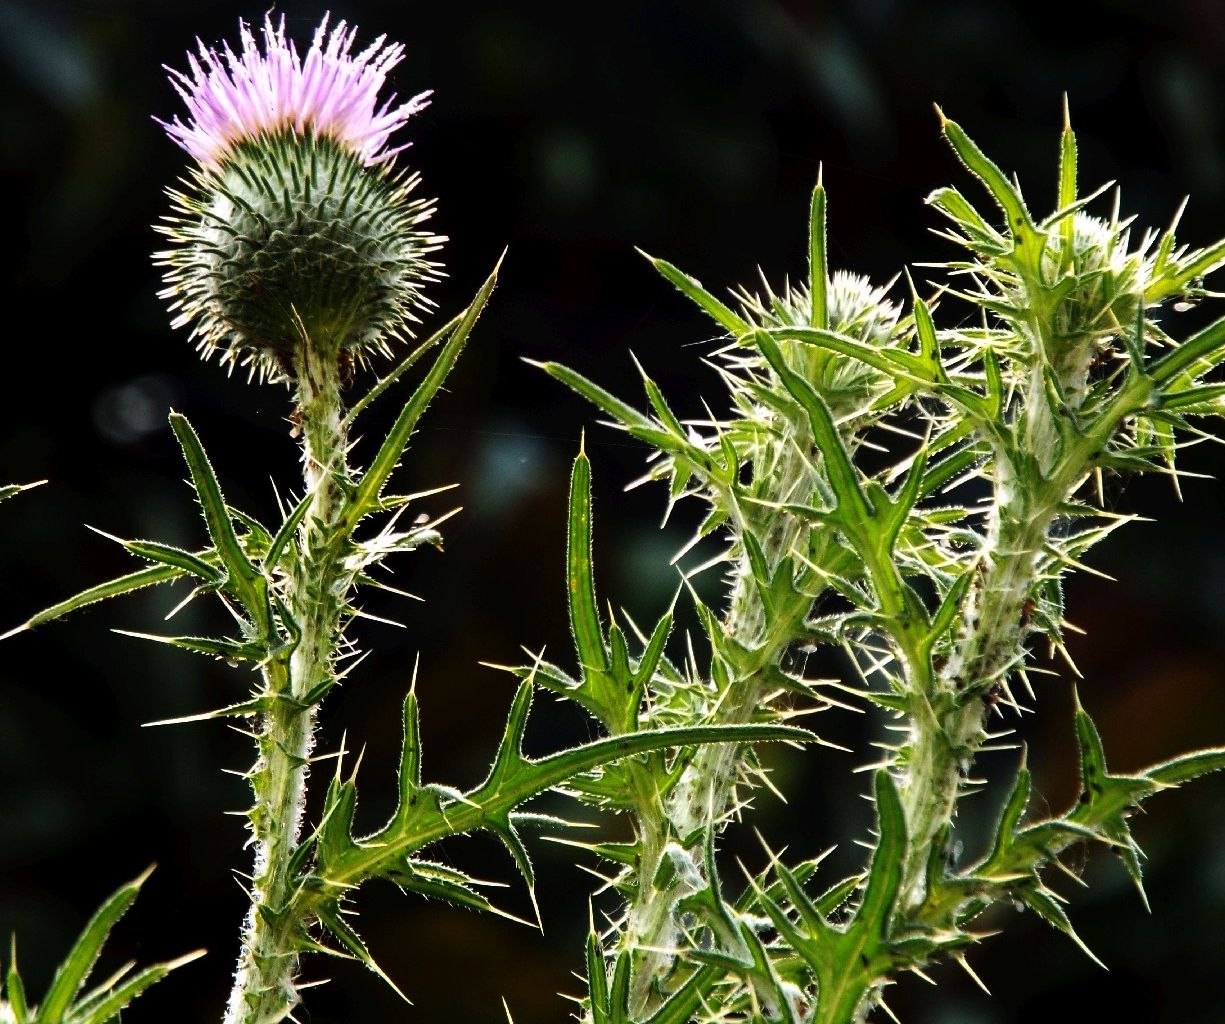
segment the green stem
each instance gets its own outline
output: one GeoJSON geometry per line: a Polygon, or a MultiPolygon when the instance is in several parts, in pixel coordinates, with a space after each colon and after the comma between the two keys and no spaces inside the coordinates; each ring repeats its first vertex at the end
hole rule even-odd
{"type": "MultiPolygon", "coordinates": [[[[954,818],[962,780],[983,742],[988,693],[996,682],[1003,683],[1020,650],[1024,632],[1023,611],[1033,586],[1036,564],[1055,510],[1054,505],[1020,487],[998,486],[999,501],[995,507],[982,562],[981,578],[963,619],[963,631],[952,656],[934,683],[927,705],[933,714],[912,719],[909,756],[899,782],[909,837],[902,887],[902,907],[907,910],[923,903],[926,870],[934,844],[954,818]]],[[[1011,475],[1003,461],[997,477],[1011,475]]]]}
{"type": "MultiPolygon", "coordinates": [[[[675,913],[676,902],[708,881],[701,851],[706,830],[719,827],[732,808],[744,767],[745,748],[732,744],[701,746],[661,805],[657,794],[644,793],[636,817],[641,850],[633,892],[622,929],[623,946],[639,952],[630,995],[631,1012],[645,1016],[655,1009],[666,979],[674,971],[683,938],[675,913]],[[666,865],[668,856],[681,863],[666,865]]],[[[801,629],[814,600],[796,593],[789,606],[768,617],[758,594],[747,555],[741,553],[724,628],[732,641],[754,654],[748,669],[730,680],[727,693],[702,692],[700,706],[694,706],[693,721],[714,724],[741,724],[751,721],[769,692],[769,670],[776,666],[801,629]]],[[[779,442],[780,448],[763,452],[770,464],[755,466],[754,480],[768,481],[769,491],[761,496],[772,501],[807,501],[812,491],[812,465],[789,438],[779,442]]],[[[764,514],[764,523],[746,524],[743,529],[759,529],[763,554],[771,571],[796,548],[809,527],[793,516],[772,510],[764,514]]]]}
{"type": "Polygon", "coordinates": [[[302,525],[293,569],[281,592],[302,636],[287,658],[272,662],[263,674],[265,695],[273,698],[258,735],[260,756],[251,778],[256,802],[250,814],[256,843],[250,912],[244,928],[243,946],[224,1024],[273,1024],[286,1018],[299,1001],[296,984],[303,923],[296,914],[287,911],[293,894],[290,862],[300,840],[309,763],[314,737],[316,707],[303,699],[333,677],[336,639],[341,614],[344,570],[337,555],[334,522],[343,501],[338,481],[344,475],[347,445],[337,361],[306,344],[296,358],[297,410],[302,436],[305,489],[312,499],[302,525]]]}

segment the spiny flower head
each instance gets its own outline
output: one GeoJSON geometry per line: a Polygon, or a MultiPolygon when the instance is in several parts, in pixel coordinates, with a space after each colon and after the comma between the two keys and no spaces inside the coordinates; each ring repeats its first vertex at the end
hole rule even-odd
{"type": "Polygon", "coordinates": [[[286,38],[284,16],[276,23],[265,17],[262,50],[249,24],[240,21],[241,50],[237,55],[227,44],[220,52],[198,42],[199,54],[188,54],[190,75],[166,67],[172,83],[189,110],[189,121],[161,122],[171,137],[204,166],[216,168],[239,143],[290,130],[299,135],[311,133],[331,139],[356,153],[367,166],[389,161],[403,147],[388,149],[389,137],[428,104],[429,92],[420,93],[407,102],[393,107],[394,96],[377,105],[388,72],[403,60],[403,44],[386,44],[384,35],[355,57],[351,52],[357,30],[340,21],[329,31],[329,15],[325,15],[304,60],[292,40],[286,38]]]}
{"type": "MultiPolygon", "coordinates": [[[[832,273],[827,283],[826,297],[829,329],[876,348],[884,348],[896,344],[903,334],[899,306],[887,297],[888,287],[876,287],[867,277],[839,270],[832,273]]],[[[793,365],[818,391],[839,417],[857,414],[887,385],[887,379],[879,372],[861,361],[840,357],[809,343],[788,341],[782,344],[793,365]]],[[[779,294],[762,278],[764,294],[758,295],[743,288],[737,293],[744,316],[749,322],[768,330],[783,328],[808,328],[811,322],[812,300],[809,286],[786,283],[779,294]]]]}
{"type": "Polygon", "coordinates": [[[399,106],[377,98],[389,70],[401,60],[403,47],[379,39],[356,56],[351,53],[355,32],[342,22],[330,30],[325,16],[304,59],[285,34],[284,22],[264,21],[261,46],[249,26],[240,23],[241,52],[203,47],[189,58],[189,75],[171,71],[172,83],[188,107],[188,121],[163,122],[169,136],[197,160],[182,188],[170,191],[173,211],[159,227],[172,246],[159,254],[175,326],[186,326],[206,356],[217,352],[225,363],[245,363],[265,379],[298,374],[311,357],[363,360],[371,351],[387,352],[390,342],[410,332],[419,310],[432,305],[422,288],[437,277],[439,266],[428,258],[444,239],[420,228],[433,211],[432,202],[412,196],[418,178],[393,168],[393,157],[405,147],[389,148],[390,135],[426,103],[426,92],[399,106]]]}

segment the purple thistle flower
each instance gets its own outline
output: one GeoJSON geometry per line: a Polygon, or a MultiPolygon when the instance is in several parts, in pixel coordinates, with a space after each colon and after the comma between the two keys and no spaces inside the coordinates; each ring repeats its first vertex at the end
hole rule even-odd
{"type": "Polygon", "coordinates": [[[167,67],[171,82],[188,107],[188,120],[159,121],[171,138],[207,169],[216,169],[241,141],[258,139],[284,131],[326,137],[351,150],[366,167],[387,162],[405,147],[388,148],[390,136],[428,103],[428,90],[395,107],[393,94],[379,107],[376,103],[389,71],[403,59],[403,44],[387,44],[383,35],[356,56],[350,52],[357,31],[341,21],[329,31],[326,14],[303,60],[292,40],[286,38],[284,16],[276,23],[265,17],[262,50],[249,24],[240,20],[241,50],[237,55],[227,44],[220,51],[199,43],[199,56],[188,53],[189,75],[167,67]]]}

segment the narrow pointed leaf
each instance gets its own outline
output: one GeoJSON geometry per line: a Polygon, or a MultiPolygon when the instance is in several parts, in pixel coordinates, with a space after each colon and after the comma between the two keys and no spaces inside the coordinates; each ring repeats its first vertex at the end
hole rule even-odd
{"type": "Polygon", "coordinates": [[[172,971],[203,956],[202,950],[171,961],[155,965],[144,969],[114,988],[103,997],[85,1007],[71,1018],[72,1024],[111,1024],[124,1009],[137,997],[172,971]]]}
{"type": "Polygon", "coordinates": [[[6,974],[5,985],[3,996],[7,1001],[15,1019],[15,1024],[27,1024],[30,1018],[29,1006],[26,997],[24,985],[18,970],[16,944],[16,937],[13,936],[10,943],[10,959],[6,974]]]}
{"type": "Polygon", "coordinates": [[[37,1018],[40,1024],[57,1024],[67,1013],[93,967],[112,928],[133,903],[148,873],[123,886],[104,902],[88,923],[67,957],[56,972],[51,984],[39,1008],[37,1018]]]}
{"type": "Polygon", "coordinates": [[[307,494],[298,503],[284,522],[271,542],[263,559],[263,563],[266,568],[272,569],[276,568],[283,554],[304,518],[313,500],[313,495],[307,494]]]}
{"type": "Polygon", "coordinates": [[[599,614],[593,574],[592,545],[591,466],[585,454],[581,450],[573,465],[569,501],[567,541],[567,587],[571,629],[584,677],[593,672],[600,673],[607,671],[608,662],[599,614]]]}
{"type": "Polygon", "coordinates": [[[366,394],[351,407],[344,420],[344,427],[350,427],[357,418],[428,351],[435,347],[461,323],[464,313],[455,316],[417,346],[390,371],[377,381],[366,394]]]}
{"type": "Polygon", "coordinates": [[[1049,924],[1066,935],[1092,960],[1105,969],[1104,964],[1083,941],[1076,932],[1063,908],[1045,888],[1029,887],[1021,891],[1020,896],[1023,902],[1049,924]]]}
{"type": "Polygon", "coordinates": [[[403,707],[403,736],[398,776],[399,784],[399,800],[398,811],[400,816],[405,816],[409,813],[417,794],[421,787],[421,746],[418,703],[415,692],[410,691],[405,699],[403,707]]]}
{"type": "Polygon", "coordinates": [[[1080,751],[1082,788],[1085,794],[1096,797],[1102,793],[1108,774],[1105,756],[1100,734],[1088,714],[1079,705],[1078,700],[1075,715],[1076,735],[1080,751]]]}
{"type": "Polygon", "coordinates": [[[1002,811],[996,830],[996,835],[993,848],[987,860],[988,864],[997,863],[1012,843],[1028,804],[1031,793],[1031,773],[1023,763],[1019,769],[1011,791],[1002,811]]]}
{"type": "Polygon", "coordinates": [[[170,413],[170,422],[184,452],[210,537],[238,597],[248,613],[259,624],[263,625],[267,602],[266,581],[249,560],[237,536],[214,471],[195,431],[185,417],[178,413],[170,413]]]}
{"type": "Polygon", "coordinates": [[[412,434],[425,410],[443,385],[464,347],[470,333],[495,286],[501,264],[500,260],[482,286],[460,322],[443,347],[427,375],[403,407],[368,469],[357,484],[346,514],[346,525],[351,531],[365,515],[376,508],[383,488],[402,456],[412,434]]]}
{"type": "Polygon", "coordinates": [[[608,982],[599,937],[592,929],[588,934],[586,945],[586,965],[589,995],[596,1019],[600,1020],[607,1011],[608,1001],[608,982]]]}
{"type": "Polygon", "coordinates": [[[1152,781],[1162,785],[1178,785],[1204,775],[1225,769],[1225,748],[1215,748],[1197,751],[1171,760],[1147,769],[1142,775],[1152,781]]]}
{"type": "Polygon", "coordinates": [[[582,375],[561,364],[550,362],[542,363],[527,361],[542,369],[551,376],[565,384],[611,417],[616,422],[637,436],[648,436],[662,433],[650,419],[631,406],[616,397],[582,375]]]}
{"type": "Polygon", "coordinates": [[[40,486],[47,481],[40,481],[38,482],[29,484],[7,485],[0,486],[0,502],[7,500],[25,491],[40,486]]]}
{"type": "Polygon", "coordinates": [[[186,575],[186,570],[173,566],[160,565],[147,568],[92,587],[74,596],[47,608],[31,617],[21,628],[29,629],[59,619],[83,607],[152,586],[178,579],[186,575]]]}
{"type": "MultiPolygon", "coordinates": [[[[173,546],[151,541],[135,540],[122,542],[125,548],[138,557],[167,566],[178,568],[207,582],[214,583],[221,581],[225,575],[215,566],[199,555],[173,546]]],[[[206,554],[212,554],[211,548],[206,554]]]]}
{"type": "Polygon", "coordinates": [[[813,191],[810,208],[809,235],[809,266],[811,305],[810,326],[824,330],[829,328],[827,293],[829,276],[827,254],[826,193],[822,183],[818,182],[813,191]]]}
{"type": "MultiPolygon", "coordinates": [[[[1061,137],[1058,207],[1063,208],[1069,207],[1077,201],[1077,142],[1069,121],[1065,120],[1065,124],[1061,137]]],[[[1062,222],[1060,226],[1061,237],[1065,253],[1071,253],[1074,236],[1074,217],[1068,216],[1062,222]]]]}
{"type": "Polygon", "coordinates": [[[712,295],[694,278],[686,274],[667,261],[644,254],[660,274],[697,305],[730,334],[734,336],[741,336],[750,329],[750,325],[737,315],[723,303],[712,295]]]}
{"type": "Polygon", "coordinates": [[[959,158],[971,173],[980,179],[1007,217],[1009,229],[1018,242],[1023,244],[1035,237],[1036,231],[1022,198],[1013,184],[1004,173],[969,137],[957,123],[946,119],[942,117],[942,131],[959,158]]]}
{"type": "Polygon", "coordinates": [[[115,630],[122,635],[168,645],[199,654],[234,662],[246,661],[253,662],[263,661],[268,655],[267,649],[260,644],[236,642],[228,639],[197,636],[167,636],[124,630],[115,630]]]}
{"type": "Polygon", "coordinates": [[[869,870],[863,899],[855,919],[857,924],[863,922],[874,935],[882,937],[886,934],[902,880],[903,861],[907,842],[905,815],[893,777],[887,769],[881,769],[875,775],[875,797],[878,819],[878,839],[869,870]]]}
{"type": "Polygon", "coordinates": [[[1196,374],[1225,359],[1225,318],[1222,318],[1179,344],[1149,367],[1148,374],[1157,386],[1167,382],[1195,366],[1196,374]]]}
{"type": "Polygon", "coordinates": [[[499,785],[506,779],[515,775],[520,767],[529,763],[523,756],[522,747],[534,691],[534,684],[528,679],[521,683],[515,695],[493,765],[484,786],[489,786],[496,781],[499,785]]]}
{"type": "Polygon", "coordinates": [[[345,921],[338,910],[330,907],[323,910],[319,916],[321,921],[353,958],[359,961],[386,983],[406,1004],[411,1005],[411,1001],[407,997],[376,962],[358,933],[345,921]]]}
{"type": "Polygon", "coordinates": [[[825,459],[826,469],[835,492],[847,516],[861,522],[871,517],[871,512],[860,486],[856,469],[850,461],[828,408],[811,384],[790,368],[776,342],[766,331],[756,331],[752,337],[788,391],[808,415],[816,442],[825,459]]]}

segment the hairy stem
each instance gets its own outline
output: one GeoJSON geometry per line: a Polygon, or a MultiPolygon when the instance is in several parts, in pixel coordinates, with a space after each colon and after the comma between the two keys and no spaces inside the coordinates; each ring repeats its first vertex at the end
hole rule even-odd
{"type": "Polygon", "coordinates": [[[934,844],[955,816],[961,783],[982,744],[988,702],[995,686],[1002,685],[1018,657],[1025,627],[1023,612],[1034,583],[1035,566],[1055,510],[1054,504],[1010,483],[1010,469],[1002,462],[997,474],[997,496],[981,562],[981,575],[963,618],[962,633],[945,668],[932,682],[931,719],[912,720],[909,755],[899,783],[910,836],[902,890],[905,909],[923,903],[926,867],[934,844]]]}
{"type": "Polygon", "coordinates": [[[301,636],[287,659],[272,662],[264,672],[264,689],[270,703],[258,739],[260,756],[251,778],[256,800],[250,816],[256,843],[250,910],[244,928],[242,951],[224,1024],[272,1024],[287,1017],[299,1000],[295,986],[302,922],[288,909],[292,895],[291,859],[299,844],[315,725],[317,701],[304,699],[333,678],[336,640],[343,603],[343,567],[337,554],[334,522],[342,500],[338,480],[345,474],[346,435],[342,420],[339,370],[335,360],[305,344],[296,361],[297,409],[302,439],[305,490],[311,502],[299,532],[297,554],[281,594],[301,636]]]}
{"type": "MultiPolygon", "coordinates": [[[[745,749],[731,743],[702,746],[662,804],[649,792],[639,802],[638,825],[642,856],[623,928],[625,947],[641,951],[633,978],[630,1004],[636,1014],[649,1014],[683,944],[680,924],[674,911],[678,900],[707,883],[701,851],[706,830],[718,827],[733,808],[744,765],[745,749]]],[[[813,603],[810,598],[797,593],[779,615],[768,616],[758,593],[747,555],[741,554],[736,568],[732,594],[724,625],[729,639],[753,653],[748,670],[732,677],[725,692],[707,691],[700,707],[694,707],[693,720],[711,724],[743,724],[754,718],[769,690],[768,674],[795,640],[813,603]]],[[[755,479],[769,481],[769,493],[762,496],[774,501],[807,501],[813,486],[811,464],[788,439],[781,442],[781,449],[768,449],[755,468],[755,479]]],[[[795,549],[809,527],[792,516],[773,510],[767,514],[759,536],[766,560],[772,572],[795,549]]]]}

